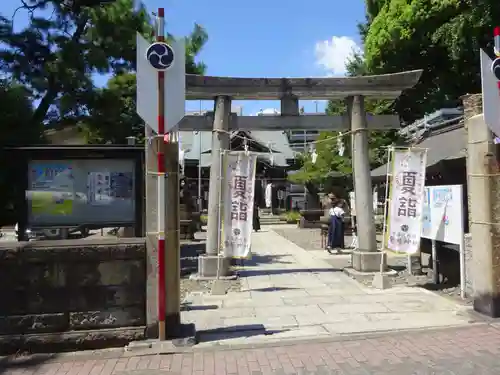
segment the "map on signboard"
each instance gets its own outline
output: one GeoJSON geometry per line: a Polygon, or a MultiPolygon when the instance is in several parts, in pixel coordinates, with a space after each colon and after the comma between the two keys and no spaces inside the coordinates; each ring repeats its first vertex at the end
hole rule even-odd
{"type": "Polygon", "coordinates": [[[30,178],[31,184],[29,192],[29,200],[31,203],[31,210],[33,214],[66,215],[72,214],[73,208],[74,194],[73,179],[74,181],[73,171],[71,165],[59,163],[47,163],[45,164],[38,164],[30,169],[30,178]]]}
{"type": "Polygon", "coordinates": [[[88,202],[92,205],[108,205],[117,200],[127,200],[133,198],[133,178],[132,173],[128,172],[88,172],[87,184],[88,202]]]}

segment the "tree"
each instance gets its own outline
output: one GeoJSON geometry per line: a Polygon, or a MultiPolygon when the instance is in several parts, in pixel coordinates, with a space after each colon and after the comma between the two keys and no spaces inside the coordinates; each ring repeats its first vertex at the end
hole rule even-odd
{"type": "Polygon", "coordinates": [[[29,11],[30,17],[29,25],[20,31],[15,31],[12,22],[4,17],[0,17],[0,42],[3,46],[0,50],[0,66],[2,71],[24,86],[29,91],[29,95],[38,103],[33,113],[33,122],[49,124],[75,122],[86,113],[86,105],[91,99],[95,89],[92,78],[93,74],[116,73],[132,68],[135,60],[135,37],[136,31],[146,34],[152,31],[150,19],[143,7],[135,9],[133,0],[117,0],[110,4],[92,8],[79,5],[80,1],[44,0],[23,0],[20,10],[29,11]]]}
{"type": "Polygon", "coordinates": [[[498,21],[497,17],[500,12],[500,2],[493,0],[447,0],[439,1],[417,0],[368,0],[367,5],[367,17],[365,43],[365,59],[367,68],[374,73],[389,73],[406,70],[423,69],[423,74],[417,86],[402,95],[395,105],[396,110],[408,123],[440,108],[460,105],[460,96],[467,93],[480,92],[479,48],[492,48],[492,30],[498,21]]]}
{"type": "MultiPolygon", "coordinates": [[[[116,75],[109,80],[106,87],[95,92],[94,98],[89,106],[89,115],[81,125],[88,143],[124,143],[127,136],[135,136],[138,142],[142,142],[144,137],[144,121],[136,114],[136,78],[134,73],[124,73],[116,75]]],[[[207,33],[201,26],[196,24],[191,34],[185,38],[186,50],[186,73],[191,74],[204,74],[206,67],[204,63],[196,61],[196,57],[208,40],[207,33]]]]}
{"type": "MultiPolygon", "coordinates": [[[[309,186],[328,183],[343,176],[342,183],[351,185],[352,163],[351,138],[349,134],[344,135],[338,132],[321,132],[316,145],[317,158],[313,164],[311,156],[308,152],[301,155],[299,162],[300,170],[288,177],[292,182],[309,185],[309,186]],[[343,155],[339,155],[339,147],[342,143],[344,150],[343,155]]],[[[369,154],[371,167],[374,168],[386,162],[386,150],[384,146],[402,142],[397,131],[382,132],[372,131],[369,135],[369,154]]],[[[355,53],[346,63],[347,75],[351,77],[355,76],[366,75],[370,73],[362,56],[355,53]]],[[[365,107],[366,112],[372,114],[387,114],[393,112],[393,102],[385,100],[372,100],[366,100],[365,107]]],[[[347,111],[345,100],[330,100],[325,111],[329,115],[344,115],[347,111]]]]}
{"type": "Polygon", "coordinates": [[[15,220],[14,200],[19,189],[15,182],[27,171],[21,169],[16,163],[16,159],[11,157],[8,147],[15,147],[33,144],[38,144],[42,142],[42,127],[40,123],[33,123],[33,109],[28,91],[23,86],[15,84],[3,78],[0,82],[0,108],[1,120],[0,125],[1,129],[0,134],[0,226],[6,223],[10,223],[15,220]]]}

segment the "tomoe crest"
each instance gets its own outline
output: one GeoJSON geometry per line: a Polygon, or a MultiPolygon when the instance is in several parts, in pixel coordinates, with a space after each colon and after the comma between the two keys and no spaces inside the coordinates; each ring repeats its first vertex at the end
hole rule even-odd
{"type": "Polygon", "coordinates": [[[146,58],[152,67],[157,70],[166,70],[171,67],[174,61],[174,52],[172,48],[167,44],[163,42],[156,42],[149,46],[146,52],[146,58]]]}

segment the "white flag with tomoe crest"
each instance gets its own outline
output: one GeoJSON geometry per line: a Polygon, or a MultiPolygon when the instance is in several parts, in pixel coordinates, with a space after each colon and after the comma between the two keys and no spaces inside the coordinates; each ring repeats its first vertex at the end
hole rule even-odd
{"type": "Polygon", "coordinates": [[[390,177],[390,192],[386,240],[388,249],[399,252],[414,253],[419,250],[422,224],[423,198],[425,181],[426,159],[426,150],[412,148],[404,150],[393,150],[392,169],[390,177]]]}
{"type": "Polygon", "coordinates": [[[247,258],[250,254],[254,202],[255,184],[255,174],[257,155],[250,153],[234,151],[226,154],[225,176],[223,188],[224,209],[223,224],[224,252],[226,257],[241,258],[247,258]]]}

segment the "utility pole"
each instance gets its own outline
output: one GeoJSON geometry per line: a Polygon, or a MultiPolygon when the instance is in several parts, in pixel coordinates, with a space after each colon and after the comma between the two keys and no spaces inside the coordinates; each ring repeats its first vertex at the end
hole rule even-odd
{"type": "MultiPolygon", "coordinates": [[[[165,171],[165,156],[164,152],[165,140],[165,72],[160,70],[158,73],[158,137],[157,168],[158,172],[157,181],[157,197],[158,207],[157,211],[158,217],[157,221],[158,227],[158,242],[157,246],[158,252],[158,320],[159,340],[166,340],[165,320],[166,314],[166,282],[165,277],[166,273],[165,264],[165,255],[166,251],[165,242],[165,211],[165,205],[166,201],[165,196],[165,171]]],[[[157,19],[156,42],[164,42],[164,9],[159,7],[157,19]]]]}
{"type": "MultiPolygon", "coordinates": [[[[178,133],[164,133],[167,127],[165,102],[166,90],[166,76],[164,70],[158,70],[158,152],[157,156],[158,182],[158,222],[158,322],[159,340],[178,337],[180,328],[180,243],[179,200],[180,196],[179,187],[179,144],[178,133]]],[[[164,42],[164,8],[158,8],[156,42],[164,42]]]]}

